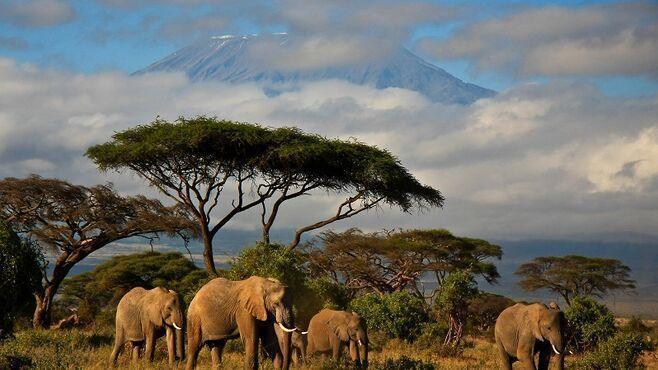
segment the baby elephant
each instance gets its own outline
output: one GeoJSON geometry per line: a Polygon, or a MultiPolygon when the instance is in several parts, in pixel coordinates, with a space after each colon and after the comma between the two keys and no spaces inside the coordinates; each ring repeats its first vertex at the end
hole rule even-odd
{"type": "Polygon", "coordinates": [[[184,359],[184,341],[183,337],[184,319],[183,308],[180,297],[176,292],[160,287],[149,290],[139,287],[135,287],[123,296],[117,307],[115,344],[110,358],[111,364],[116,365],[117,358],[125,343],[130,341],[132,345],[132,355],[134,361],[138,359],[140,350],[145,342],[146,347],[145,353],[149,361],[153,361],[155,342],[156,338],[166,334],[169,362],[173,364],[177,354],[180,359],[184,359]]]}
{"type": "Polygon", "coordinates": [[[323,309],[311,319],[308,329],[308,343],[307,352],[310,357],[315,353],[320,353],[324,359],[329,352],[335,360],[339,358],[345,345],[349,346],[351,357],[357,366],[368,367],[368,339],[365,321],[356,313],[352,312],[323,309]]]}
{"type": "Polygon", "coordinates": [[[557,369],[563,369],[564,353],[564,340],[563,331],[565,327],[564,316],[555,302],[547,306],[538,303],[526,305],[521,303],[507,308],[498,316],[495,326],[495,337],[503,369],[511,370],[513,361],[520,361],[523,369],[536,370],[534,369],[547,370],[553,353],[558,356],[557,369]],[[535,365],[534,356],[537,352],[539,356],[539,365],[535,365]]]}

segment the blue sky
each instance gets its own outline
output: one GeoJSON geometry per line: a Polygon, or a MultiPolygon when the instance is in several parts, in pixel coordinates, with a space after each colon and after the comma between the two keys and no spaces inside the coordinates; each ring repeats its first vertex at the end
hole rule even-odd
{"type": "MultiPolygon", "coordinates": [[[[69,13],[54,15],[55,19],[29,22],[23,17],[0,17],[0,55],[40,66],[86,73],[110,70],[133,72],[161,58],[187,44],[214,34],[244,34],[295,31],[295,25],[283,15],[285,2],[247,1],[236,7],[231,2],[201,1],[138,1],[108,0],[87,1],[41,0],[46,3],[57,3],[68,8],[69,13]],[[205,17],[209,20],[198,31],[194,31],[195,22],[205,17]],[[189,29],[185,30],[184,22],[189,22],[189,29]]],[[[417,41],[424,38],[443,40],[461,32],[467,24],[501,18],[523,10],[557,7],[568,9],[583,9],[621,4],[613,1],[468,1],[433,2],[456,13],[449,17],[412,20],[403,26],[407,28],[396,40],[417,51],[417,41]]],[[[645,73],[611,73],[603,75],[535,76],[531,75],[519,76],[497,70],[478,70],[468,57],[444,59],[425,53],[423,56],[460,78],[492,89],[503,90],[520,81],[541,81],[549,79],[565,79],[595,84],[607,94],[614,96],[652,96],[658,91],[657,79],[645,73]]],[[[13,1],[1,0],[0,4],[6,8],[20,4],[40,1],[13,1]]],[[[309,9],[309,18],[313,17],[313,9],[309,9]]]]}

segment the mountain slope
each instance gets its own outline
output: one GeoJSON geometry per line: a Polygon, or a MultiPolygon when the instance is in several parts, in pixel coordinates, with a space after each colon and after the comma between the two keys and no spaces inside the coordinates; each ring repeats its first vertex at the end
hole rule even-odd
{"type": "MultiPolygon", "coordinates": [[[[277,68],[250,53],[250,47],[260,40],[260,36],[216,36],[207,40],[196,43],[181,49],[135,73],[140,74],[152,72],[184,71],[192,81],[222,81],[234,83],[254,82],[266,85],[288,84],[329,79],[342,79],[356,84],[373,86],[379,89],[394,87],[404,88],[420,92],[433,101],[449,104],[469,104],[481,98],[492,96],[495,92],[476,85],[464,82],[438,67],[429,63],[402,47],[398,48],[385,57],[377,60],[333,67],[326,67],[314,69],[294,70],[277,68]]],[[[286,48],[287,35],[273,35],[268,37],[280,38],[277,47],[286,48]]]]}

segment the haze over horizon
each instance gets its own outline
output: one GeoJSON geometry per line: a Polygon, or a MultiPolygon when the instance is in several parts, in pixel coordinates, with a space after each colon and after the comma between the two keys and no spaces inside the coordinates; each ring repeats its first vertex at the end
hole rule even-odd
{"type": "MultiPolygon", "coordinates": [[[[441,190],[448,200],[444,209],[411,216],[385,209],[332,225],[340,229],[356,226],[371,230],[384,228],[441,227],[460,235],[507,240],[536,239],[634,241],[656,242],[658,217],[658,6],[653,2],[588,1],[549,3],[477,2],[461,5],[450,2],[367,1],[356,3],[246,1],[239,5],[212,1],[33,0],[20,2],[0,0],[0,177],[39,174],[85,184],[113,181],[122,192],[157,194],[134,176],[102,174],[82,155],[88,146],[105,141],[116,131],[161,118],[201,114],[274,126],[291,125],[329,137],[354,138],[392,151],[420,180],[441,190]],[[267,79],[220,80],[190,78],[185,70],[129,75],[188,45],[205,44],[212,35],[267,35],[287,31],[286,47],[272,43],[259,43],[250,57],[287,73],[280,82],[289,85],[273,94],[267,79]],[[345,66],[384,65],[401,45],[461,81],[498,92],[464,100],[434,99],[413,85],[378,84],[345,66]],[[311,70],[333,71],[310,78],[290,79],[311,70]]],[[[319,218],[329,212],[321,196],[292,206],[281,215],[279,227],[287,229],[316,214],[319,218]]],[[[253,213],[232,221],[231,229],[254,229],[253,213]]],[[[421,73],[410,78],[406,67],[397,69],[399,81],[423,81],[421,73]]]]}

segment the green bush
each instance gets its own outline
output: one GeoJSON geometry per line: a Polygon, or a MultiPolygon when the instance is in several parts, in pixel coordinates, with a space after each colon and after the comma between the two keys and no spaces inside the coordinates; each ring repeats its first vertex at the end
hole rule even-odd
{"type": "Polygon", "coordinates": [[[573,299],[570,306],[565,312],[568,327],[567,334],[573,349],[578,352],[594,348],[598,343],[607,339],[614,335],[616,330],[613,313],[604,305],[589,297],[578,297],[573,299]]]}
{"type": "Polygon", "coordinates": [[[36,245],[20,237],[10,228],[0,222],[0,298],[0,339],[10,336],[13,329],[14,321],[19,317],[26,314],[33,309],[34,300],[33,293],[41,287],[41,267],[43,263],[43,256],[36,245]]]}
{"type": "Polygon", "coordinates": [[[448,327],[447,323],[443,322],[429,322],[423,324],[420,333],[417,337],[414,342],[414,346],[415,346],[421,349],[425,349],[436,348],[442,345],[445,337],[448,331],[448,327]]]}
{"type": "Polygon", "coordinates": [[[645,350],[651,350],[651,345],[643,337],[643,335],[638,333],[620,332],[613,336],[601,341],[597,347],[575,363],[574,367],[582,369],[605,370],[609,370],[634,369],[639,367],[638,361],[641,354],[645,350]]]}
{"type": "Polygon", "coordinates": [[[409,341],[412,341],[419,335],[422,324],[428,322],[428,317],[423,300],[415,296],[408,292],[404,291],[386,295],[382,295],[370,293],[352,300],[349,305],[350,309],[357,312],[366,320],[369,330],[377,330],[383,332],[391,338],[397,338],[409,341]]]}
{"type": "Polygon", "coordinates": [[[31,329],[18,332],[13,339],[3,342],[0,346],[0,368],[4,369],[3,365],[14,363],[30,364],[31,367],[38,369],[55,369],[78,368],[80,358],[72,354],[88,353],[96,348],[110,346],[114,340],[111,334],[98,331],[86,332],[75,330],[68,331],[52,330],[41,330],[31,329]]]}
{"type": "Polygon", "coordinates": [[[421,360],[412,359],[404,355],[397,359],[388,359],[383,362],[373,363],[372,367],[377,369],[384,370],[434,370],[435,368],[433,364],[425,362],[421,360]]]}

